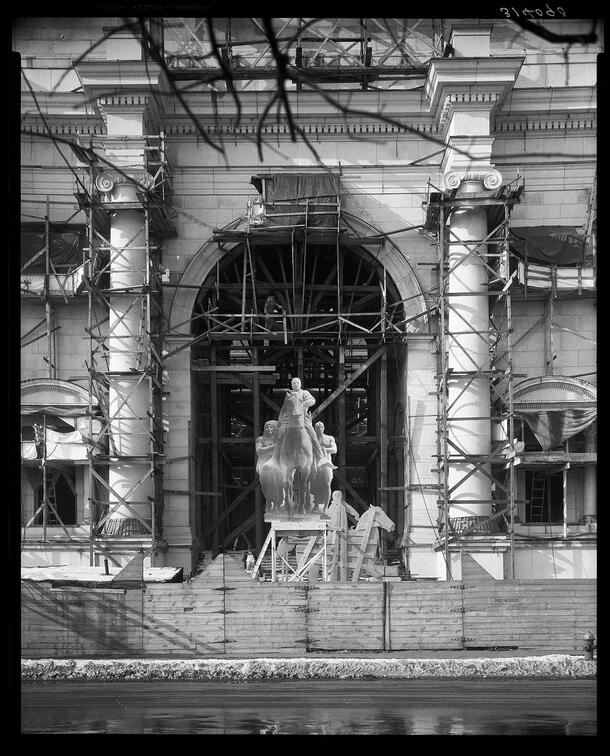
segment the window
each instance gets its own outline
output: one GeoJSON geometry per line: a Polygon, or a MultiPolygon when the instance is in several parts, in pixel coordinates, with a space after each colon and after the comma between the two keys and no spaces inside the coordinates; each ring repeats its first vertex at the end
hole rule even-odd
{"type": "Polygon", "coordinates": [[[525,477],[526,487],[526,523],[555,523],[563,521],[563,476],[562,472],[552,473],[542,471],[526,471],[525,477]]]}
{"type": "MultiPolygon", "coordinates": [[[[77,524],[77,502],[75,486],[75,475],[73,470],[48,470],[47,475],[47,500],[50,504],[47,508],[47,526],[60,527],[62,522],[65,526],[77,524]]],[[[36,490],[36,501],[35,508],[36,510],[43,504],[44,490],[42,482],[36,490]]],[[[41,509],[32,525],[43,526],[43,510],[41,509]]]]}

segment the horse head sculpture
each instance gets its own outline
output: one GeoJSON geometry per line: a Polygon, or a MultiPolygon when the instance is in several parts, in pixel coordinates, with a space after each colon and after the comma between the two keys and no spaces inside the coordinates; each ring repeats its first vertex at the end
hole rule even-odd
{"type": "Polygon", "coordinates": [[[369,505],[369,507],[359,519],[355,529],[357,531],[362,531],[369,526],[371,519],[373,520],[372,527],[379,527],[388,532],[392,532],[395,527],[394,523],[383,510],[380,506],[369,505]]]}

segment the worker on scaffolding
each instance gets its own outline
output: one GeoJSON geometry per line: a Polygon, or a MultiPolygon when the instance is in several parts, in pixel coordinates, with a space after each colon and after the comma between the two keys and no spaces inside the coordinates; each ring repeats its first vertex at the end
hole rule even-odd
{"type": "Polygon", "coordinates": [[[274,295],[269,295],[265,301],[264,305],[265,325],[265,329],[274,332],[282,329],[282,322],[280,317],[283,313],[283,308],[276,299],[274,295]]]}

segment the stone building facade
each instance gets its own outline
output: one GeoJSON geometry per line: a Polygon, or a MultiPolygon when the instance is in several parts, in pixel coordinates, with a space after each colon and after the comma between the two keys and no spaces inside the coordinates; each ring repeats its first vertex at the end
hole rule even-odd
{"type": "MultiPolygon", "coordinates": [[[[595,578],[596,532],[595,486],[596,306],[595,293],[596,79],[601,37],[565,48],[503,20],[425,20],[407,37],[414,55],[408,76],[372,18],[362,39],[372,52],[354,78],[328,82],[328,69],[357,69],[341,41],[319,52],[324,33],[303,68],[315,87],[287,79],[292,116],[300,132],[293,141],[286,115],[260,122],[276,82],[257,73],[270,52],[243,19],[232,19],[230,46],[226,19],[215,20],[231,65],[252,72],[229,85],[189,76],[208,52],[205,19],[153,19],[139,31],[116,18],[21,18],[13,26],[13,49],[21,55],[22,89],[22,477],[23,564],[96,564],[106,554],[122,565],[143,549],[149,564],[194,570],[202,552],[231,548],[239,538],[259,549],[267,527],[254,475],[254,440],[273,413],[274,392],[301,369],[313,377],[321,350],[329,358],[329,382],[316,381],[320,404],[385,343],[389,348],[343,390],[346,400],[319,415],[344,445],[337,458],[342,488],[354,506],[383,505],[398,527],[384,554],[399,553],[405,576],[414,579],[460,579],[473,571],[496,578],[595,578]],[[329,343],[303,340],[291,319],[278,343],[294,350],[273,362],[275,372],[265,373],[265,354],[246,336],[280,268],[263,275],[255,262],[274,254],[245,242],[250,206],[261,199],[253,176],[263,184],[283,175],[334,177],[346,240],[336,254],[347,278],[338,308],[346,307],[345,343],[334,331],[329,343]],[[510,341],[510,393],[494,401],[494,339],[510,341]],[[222,313],[241,312],[248,326],[219,322],[225,342],[211,338],[215,287],[233,297],[222,313]],[[388,318],[390,336],[368,321],[368,336],[357,342],[358,320],[368,301],[388,318]],[[93,242],[103,259],[96,278],[87,266],[93,242]],[[165,21],[161,63],[150,51],[165,21]],[[233,327],[239,335],[223,364],[222,351],[233,327]],[[348,309],[351,293],[363,297],[363,307],[348,309]],[[539,439],[557,424],[561,427],[546,446],[539,439]],[[252,391],[268,396],[249,409],[252,391]],[[503,214],[491,226],[491,206],[503,214]],[[501,291],[510,290],[509,313],[501,291]],[[360,289],[372,283],[371,299],[360,289]]],[[[334,260],[335,241],[316,241],[308,249],[321,268],[334,260]]],[[[307,296],[336,284],[304,265],[307,296]]],[[[548,27],[567,35],[589,32],[591,21],[553,21],[548,27]]],[[[335,27],[336,40],[362,33],[349,18],[335,27]]],[[[287,274],[280,295],[294,283],[287,274]]],[[[273,19],[278,31],[290,20],[273,19]]]]}

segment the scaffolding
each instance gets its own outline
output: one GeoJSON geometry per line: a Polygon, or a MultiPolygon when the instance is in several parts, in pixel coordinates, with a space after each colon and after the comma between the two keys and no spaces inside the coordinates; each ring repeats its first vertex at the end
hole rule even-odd
{"type": "Polygon", "coordinates": [[[268,31],[257,18],[210,19],[193,17],[163,19],[164,30],[163,43],[166,62],[173,80],[198,80],[212,89],[226,86],[241,91],[256,87],[257,82],[277,78],[277,55],[280,50],[288,63],[286,86],[301,91],[304,80],[318,85],[353,86],[363,89],[386,89],[398,86],[410,86],[426,78],[428,60],[433,57],[442,57],[447,49],[444,19],[408,19],[342,18],[324,19],[290,18],[274,19],[275,44],[270,43],[268,31]]]}
{"type": "Polygon", "coordinates": [[[464,198],[457,198],[455,190],[443,192],[429,183],[426,201],[426,231],[435,235],[437,248],[438,286],[437,401],[437,474],[440,493],[437,550],[445,550],[445,563],[449,564],[448,552],[450,544],[472,535],[493,535],[500,532],[499,519],[506,523],[511,549],[511,578],[514,573],[514,520],[515,516],[513,382],[511,291],[514,285],[515,271],[511,272],[509,240],[509,216],[513,207],[519,200],[523,187],[517,180],[491,194],[468,195],[468,206],[485,207],[488,233],[485,238],[466,243],[458,239],[446,225],[450,213],[465,202],[464,198]],[[500,431],[492,441],[489,455],[471,454],[450,440],[452,425],[452,406],[449,402],[448,381],[459,376],[468,386],[478,379],[483,379],[490,385],[491,407],[484,416],[459,420],[491,420],[492,426],[500,431]],[[488,283],[484,290],[474,295],[488,298],[489,321],[486,333],[476,331],[474,326],[461,317],[460,331],[448,330],[448,315],[455,297],[473,295],[471,291],[448,291],[448,279],[460,262],[448,263],[449,249],[454,243],[468,248],[468,255],[478,256],[487,271],[488,283]],[[475,471],[481,471],[490,481],[492,491],[500,491],[500,495],[492,499],[492,516],[456,529],[448,515],[453,493],[475,471]],[[449,348],[453,345],[459,346],[463,334],[475,335],[489,342],[489,368],[484,370],[479,366],[458,373],[448,365],[449,348]],[[464,471],[458,483],[449,484],[449,466],[461,462],[464,471]]]}
{"type": "MultiPolygon", "coordinates": [[[[318,400],[311,413],[314,422],[324,416],[328,432],[335,432],[338,449],[335,475],[338,484],[362,512],[371,501],[385,508],[404,488],[396,473],[388,474],[388,459],[402,440],[388,432],[388,376],[400,355],[409,319],[403,316],[403,304],[388,279],[384,258],[389,239],[364,233],[356,219],[342,211],[339,191],[333,197],[308,197],[284,203],[267,201],[264,185],[272,176],[255,176],[252,181],[261,195],[249,203],[246,218],[214,233],[213,238],[223,255],[202,285],[191,321],[192,373],[201,387],[194,440],[207,462],[199,467],[197,489],[207,508],[203,537],[210,539],[213,553],[230,545],[253,529],[257,550],[263,545],[263,502],[253,463],[254,440],[266,420],[278,418],[284,390],[297,375],[318,400]],[[376,480],[372,489],[367,481],[376,480]]],[[[412,320],[426,317],[421,311],[412,320]]]]}
{"type": "Polygon", "coordinates": [[[84,267],[81,248],[84,244],[85,226],[71,222],[79,211],[72,214],[67,220],[59,222],[51,220],[50,198],[46,197],[46,213],[40,222],[29,222],[20,224],[22,231],[28,238],[22,241],[22,251],[27,250],[34,242],[36,250],[28,259],[22,261],[20,272],[21,295],[24,299],[43,303],[46,316],[21,337],[21,349],[44,338],[46,347],[43,359],[47,366],[48,378],[56,378],[55,337],[58,327],[55,323],[55,303],[68,303],[75,297],[84,294],[83,275],[84,267]]]}
{"type": "Polygon", "coordinates": [[[90,400],[98,403],[101,420],[99,432],[91,425],[90,438],[105,451],[89,457],[90,525],[90,561],[93,566],[95,551],[116,562],[114,554],[153,553],[163,548],[162,529],[162,466],[164,459],[163,413],[163,367],[161,339],[163,313],[161,299],[161,239],[176,234],[167,206],[172,184],[165,151],[164,138],[162,134],[157,136],[131,137],[87,137],[85,141],[77,137],[72,150],[86,166],[86,190],[75,195],[87,218],[88,245],[86,251],[84,283],[88,296],[87,334],[89,338],[89,358],[87,366],[90,400]],[[146,171],[151,178],[138,187],[137,202],[110,202],[105,172],[109,162],[97,153],[110,151],[131,155],[135,165],[120,159],[110,168],[128,177],[131,170],[146,171]],[[142,225],[122,248],[110,242],[108,211],[135,210],[141,214],[142,225]],[[109,481],[110,471],[131,464],[140,465],[142,473],[126,494],[115,490],[109,481]],[[109,530],[109,522],[120,507],[128,510],[138,524],[132,533],[115,533],[109,530]],[[143,252],[142,262],[131,267],[121,262],[121,278],[113,279],[113,266],[128,248],[130,253],[143,252]],[[118,371],[112,364],[113,354],[123,354],[131,348],[136,356],[135,366],[118,371]],[[130,388],[111,404],[108,388],[112,381],[121,381],[130,388]],[[139,514],[137,506],[150,505],[152,510],[150,522],[139,514]],[[142,448],[145,440],[147,453],[129,454],[130,445],[142,448]],[[135,424],[122,428],[121,419],[125,413],[135,424]],[[135,397],[144,391],[146,396],[145,406],[135,397]],[[142,238],[142,246],[132,245],[135,238],[142,238]],[[133,281],[125,282],[125,275],[133,276],[133,281]]]}
{"type": "MultiPolygon", "coordinates": [[[[82,251],[85,232],[84,225],[72,222],[79,210],[63,221],[52,221],[51,200],[47,195],[45,216],[37,222],[21,223],[21,231],[26,235],[20,248],[29,256],[22,263],[20,270],[21,295],[24,300],[42,304],[45,316],[21,336],[21,350],[44,339],[45,348],[42,358],[47,367],[47,379],[53,383],[57,381],[56,334],[60,327],[56,322],[55,307],[57,303],[68,304],[84,295],[82,251]],[[33,244],[35,251],[31,254],[33,244]]],[[[54,434],[50,427],[57,423],[56,413],[50,407],[40,407],[33,427],[34,439],[24,440],[21,435],[22,464],[31,471],[39,471],[41,492],[40,503],[35,502],[32,515],[23,519],[23,543],[32,528],[42,527],[42,541],[47,543],[49,527],[59,526],[70,543],[83,542],[81,535],[67,529],[72,523],[64,523],[55,491],[60,477],[72,488],[71,472],[73,465],[86,465],[84,441],[80,444],[72,433],[68,435],[69,441],[65,442],[56,434],[54,443],[50,441],[54,434]]]]}

